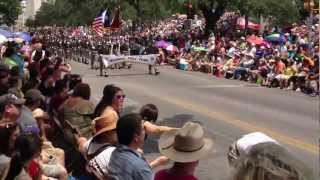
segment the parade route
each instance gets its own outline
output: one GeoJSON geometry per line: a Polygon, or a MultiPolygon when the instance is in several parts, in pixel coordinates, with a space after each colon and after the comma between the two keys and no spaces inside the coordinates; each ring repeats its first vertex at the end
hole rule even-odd
{"type": "MultiPolygon", "coordinates": [[[[110,77],[102,77],[98,76],[99,72],[90,69],[88,65],[72,62],[73,73],[82,74],[84,82],[91,84],[92,100],[96,103],[100,100],[104,86],[111,83],[121,87],[124,91],[127,98],[124,113],[135,112],[143,105],[147,103],[152,103],[158,106],[160,113],[159,124],[163,124],[178,127],[188,121],[195,121],[199,122],[204,126],[209,137],[213,138],[215,143],[214,150],[206,160],[202,160],[196,173],[200,180],[218,179],[221,180],[228,179],[229,173],[227,163],[226,155],[229,145],[235,140],[245,134],[251,132],[260,131],[265,133],[277,140],[296,156],[314,169],[315,174],[319,174],[318,151],[319,153],[318,140],[319,106],[317,97],[311,97],[291,91],[286,91],[278,89],[272,89],[256,86],[257,85],[234,80],[219,79],[207,74],[196,72],[190,72],[177,70],[169,66],[164,66],[160,68],[161,74],[158,76],[148,75],[147,66],[134,64],[132,69],[110,70],[110,77]]],[[[148,158],[158,155],[157,140],[158,137],[151,137],[147,140],[145,152],[148,158]]]]}

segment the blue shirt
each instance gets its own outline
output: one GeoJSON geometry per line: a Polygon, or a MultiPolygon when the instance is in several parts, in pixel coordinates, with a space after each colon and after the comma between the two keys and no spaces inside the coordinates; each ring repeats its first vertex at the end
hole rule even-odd
{"type": "Polygon", "coordinates": [[[22,56],[17,54],[13,54],[10,58],[14,60],[17,64],[19,69],[19,73],[22,74],[23,74],[24,68],[24,60],[22,56]]]}
{"type": "Polygon", "coordinates": [[[109,175],[110,175],[109,179],[114,180],[153,180],[153,176],[152,171],[148,163],[139,153],[127,146],[123,145],[119,145],[113,152],[109,163],[110,171],[109,175]]]}
{"type": "Polygon", "coordinates": [[[39,134],[40,132],[40,130],[36,120],[33,116],[31,111],[30,110],[30,109],[25,106],[22,106],[21,109],[21,114],[17,121],[18,124],[22,131],[22,134],[26,134],[31,133],[39,134]]]}

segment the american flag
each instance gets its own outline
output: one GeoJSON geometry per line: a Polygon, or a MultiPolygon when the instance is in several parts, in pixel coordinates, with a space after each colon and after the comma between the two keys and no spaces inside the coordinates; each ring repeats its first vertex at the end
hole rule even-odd
{"type": "Polygon", "coordinates": [[[105,17],[107,13],[107,10],[104,10],[99,16],[95,18],[92,24],[92,30],[100,36],[103,36],[104,30],[105,17]]]}

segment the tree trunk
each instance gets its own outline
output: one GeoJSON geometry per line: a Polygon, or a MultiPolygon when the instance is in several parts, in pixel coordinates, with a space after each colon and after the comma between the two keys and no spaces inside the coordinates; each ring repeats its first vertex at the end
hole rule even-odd
{"type": "Polygon", "coordinates": [[[248,26],[249,21],[248,16],[249,15],[245,15],[245,23],[244,32],[245,38],[247,36],[248,26]]]}
{"type": "Polygon", "coordinates": [[[227,5],[227,1],[216,1],[218,4],[215,8],[213,2],[210,3],[210,5],[207,5],[202,2],[203,1],[198,1],[199,3],[200,10],[201,10],[204,16],[206,23],[205,29],[205,33],[204,35],[205,37],[209,37],[211,32],[212,32],[215,30],[216,24],[217,22],[224,13],[227,5]],[[214,12],[211,10],[215,9],[215,11],[214,12]]]}
{"type": "Polygon", "coordinates": [[[137,15],[138,25],[141,25],[141,18],[142,14],[141,13],[140,0],[135,0],[132,5],[133,5],[133,6],[136,10],[137,11],[137,15]]]}

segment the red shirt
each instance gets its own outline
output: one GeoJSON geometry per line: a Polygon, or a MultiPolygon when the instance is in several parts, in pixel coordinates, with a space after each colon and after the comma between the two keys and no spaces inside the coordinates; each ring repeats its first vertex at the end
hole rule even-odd
{"type": "Polygon", "coordinates": [[[162,170],[156,173],[155,178],[154,180],[197,180],[197,178],[192,175],[178,175],[169,173],[168,170],[164,169],[166,170],[162,170]]]}

